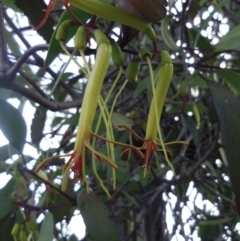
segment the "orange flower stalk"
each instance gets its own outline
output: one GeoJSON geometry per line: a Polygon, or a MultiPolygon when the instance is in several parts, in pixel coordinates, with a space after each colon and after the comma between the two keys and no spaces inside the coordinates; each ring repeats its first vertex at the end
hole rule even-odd
{"type": "Polygon", "coordinates": [[[44,9],[45,13],[43,20],[35,27],[35,30],[37,30],[43,26],[46,22],[50,13],[54,8],[56,4],[57,0],[50,0],[48,5],[46,9],[44,9]]]}
{"type": "Polygon", "coordinates": [[[44,9],[45,13],[43,20],[35,27],[35,30],[37,30],[43,26],[46,22],[49,16],[50,12],[54,10],[55,6],[57,1],[63,1],[65,7],[68,12],[77,23],[81,24],[81,22],[79,20],[72,12],[69,8],[68,4],[69,0],[50,0],[48,5],[46,9],[44,9]]]}

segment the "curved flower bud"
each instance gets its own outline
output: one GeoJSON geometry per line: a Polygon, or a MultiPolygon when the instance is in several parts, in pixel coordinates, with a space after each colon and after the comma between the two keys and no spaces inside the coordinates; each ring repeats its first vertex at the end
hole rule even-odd
{"type": "Polygon", "coordinates": [[[124,65],[124,59],[123,54],[121,50],[121,49],[118,44],[114,42],[115,43],[111,44],[112,48],[112,58],[113,62],[116,67],[119,67],[124,65]]]}
{"type": "Polygon", "coordinates": [[[59,26],[56,32],[56,37],[55,35],[56,40],[64,42],[65,41],[67,37],[68,31],[71,26],[72,21],[70,20],[66,20],[62,22],[59,26]]]}
{"type": "Polygon", "coordinates": [[[20,228],[20,224],[16,223],[15,223],[11,231],[11,235],[16,236],[18,235],[20,228]]]}
{"type": "Polygon", "coordinates": [[[137,80],[140,67],[140,65],[139,61],[131,61],[128,66],[126,72],[126,78],[131,81],[135,81],[137,80]]]}
{"type": "Polygon", "coordinates": [[[80,26],[77,31],[75,37],[74,41],[74,45],[75,49],[79,51],[83,51],[86,50],[87,46],[87,42],[86,40],[87,36],[87,32],[85,27],[84,26],[80,26]]]}

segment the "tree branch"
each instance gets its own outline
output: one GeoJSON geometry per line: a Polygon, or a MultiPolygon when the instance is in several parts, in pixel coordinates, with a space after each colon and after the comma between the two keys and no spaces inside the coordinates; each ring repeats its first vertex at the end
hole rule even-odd
{"type": "Polygon", "coordinates": [[[6,43],[4,35],[4,22],[3,11],[3,7],[2,0],[0,0],[0,80],[1,80],[5,77],[4,73],[10,68],[10,62],[8,58],[7,51],[6,43]]]}
{"type": "Polygon", "coordinates": [[[12,90],[20,94],[48,109],[52,111],[58,111],[67,109],[75,107],[80,107],[82,102],[82,98],[79,98],[72,101],[64,102],[54,102],[53,100],[49,100],[45,98],[39,94],[30,90],[31,89],[26,88],[19,84],[14,82],[10,82],[4,81],[5,82],[0,82],[0,87],[7,89],[12,90]]]}

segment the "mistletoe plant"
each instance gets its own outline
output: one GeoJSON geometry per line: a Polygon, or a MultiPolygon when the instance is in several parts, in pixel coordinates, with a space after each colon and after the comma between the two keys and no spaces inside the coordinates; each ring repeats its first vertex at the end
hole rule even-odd
{"type": "MultiPolygon", "coordinates": [[[[133,135],[143,141],[143,145],[140,147],[129,144],[122,143],[115,140],[111,119],[116,101],[122,91],[129,80],[136,80],[140,66],[138,57],[128,66],[126,73],[126,80],[115,97],[110,110],[107,106],[107,102],[115,86],[121,75],[124,59],[120,48],[111,38],[106,36],[103,32],[95,27],[95,16],[86,24],[82,24],[80,20],[70,11],[69,4],[95,15],[108,19],[119,22],[143,32],[153,41],[156,41],[156,36],[150,24],[153,21],[143,12],[144,17],[137,15],[142,13],[138,8],[133,11],[134,3],[130,9],[123,5],[121,6],[131,12],[126,11],[95,0],[65,0],[64,5],[69,12],[73,19],[62,22],[59,26],[56,33],[56,38],[65,52],[76,64],[88,79],[81,108],[81,114],[79,119],[78,128],[74,149],[72,153],[68,155],[70,157],[63,170],[63,175],[62,188],[66,189],[69,174],[72,167],[75,175],[75,180],[79,179],[82,185],[86,186],[87,191],[89,191],[89,182],[87,178],[86,167],[86,148],[92,153],[92,168],[94,173],[98,180],[100,185],[110,199],[111,197],[110,192],[103,182],[97,171],[95,160],[102,162],[104,159],[113,169],[112,176],[113,188],[116,189],[116,175],[115,171],[118,167],[115,161],[114,145],[120,146],[124,149],[120,155],[124,155],[126,152],[133,151],[144,160],[144,176],[149,172],[153,154],[157,151],[163,151],[166,161],[173,171],[173,167],[168,158],[168,155],[172,155],[171,151],[167,148],[168,145],[177,143],[188,144],[181,141],[164,144],[159,124],[164,103],[173,75],[173,67],[170,56],[167,51],[161,51],[161,57],[162,61],[155,77],[151,65],[151,54],[147,51],[143,49],[140,53],[141,58],[146,60],[149,68],[153,95],[149,112],[145,138],[140,137],[128,127],[124,126],[119,126],[126,129],[133,135]],[[111,55],[115,65],[119,68],[119,73],[104,101],[101,95],[101,90],[111,59],[111,55]],[[65,45],[67,34],[70,28],[75,25],[79,25],[75,38],[75,52],[79,52],[85,65],[83,67],[68,50],[65,45]],[[97,45],[95,62],[92,68],[89,65],[84,54],[91,35],[93,35],[97,45]],[[96,138],[106,142],[107,150],[107,155],[102,153],[95,148],[96,138]],[[106,136],[101,136],[97,134],[101,119],[103,119],[106,130],[106,136]],[[93,132],[93,121],[96,114],[97,107],[99,107],[101,113],[99,117],[97,125],[93,132]]],[[[44,20],[36,27],[38,28],[42,26],[46,20],[51,10],[53,10],[56,0],[51,0],[46,10],[46,14],[44,20]]],[[[38,171],[50,160],[57,157],[50,157],[40,164],[38,171]]],[[[163,11],[159,12],[158,21],[165,15],[165,7],[163,11]]],[[[131,1],[131,4],[135,2],[131,1]]]]}

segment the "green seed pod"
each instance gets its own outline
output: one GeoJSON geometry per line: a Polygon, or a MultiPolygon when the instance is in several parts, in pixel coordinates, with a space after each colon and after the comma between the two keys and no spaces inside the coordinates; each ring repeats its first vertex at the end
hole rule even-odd
{"type": "Polygon", "coordinates": [[[117,43],[114,43],[111,45],[112,49],[112,58],[113,62],[116,67],[119,67],[124,65],[124,59],[123,54],[121,50],[121,49],[117,43]]]}
{"type": "Polygon", "coordinates": [[[27,238],[25,233],[22,229],[20,232],[19,238],[20,236],[20,241],[27,241],[27,238]]]}
{"type": "Polygon", "coordinates": [[[35,222],[31,219],[27,222],[27,224],[29,227],[31,231],[33,231],[37,230],[37,226],[35,222]]]}
{"type": "Polygon", "coordinates": [[[135,81],[137,80],[140,67],[140,63],[137,61],[132,61],[128,66],[127,70],[126,71],[126,78],[131,81],[135,81]]]}
{"type": "Polygon", "coordinates": [[[86,50],[87,46],[87,42],[86,40],[87,36],[87,32],[85,27],[84,26],[80,26],[77,31],[75,36],[74,45],[75,49],[79,51],[83,51],[86,50]]]}
{"type": "Polygon", "coordinates": [[[59,26],[56,32],[56,37],[55,35],[56,40],[64,42],[66,40],[69,28],[71,27],[72,20],[67,20],[63,22],[59,25],[59,26]]]}
{"type": "Polygon", "coordinates": [[[146,49],[141,49],[140,52],[140,56],[143,60],[147,60],[145,59],[147,58],[151,59],[152,57],[152,55],[150,51],[146,49]]]}
{"type": "Polygon", "coordinates": [[[102,43],[106,43],[108,44],[110,43],[108,38],[107,37],[101,30],[97,29],[94,31],[94,36],[98,46],[102,43]]]}
{"type": "Polygon", "coordinates": [[[18,223],[15,223],[11,231],[11,233],[13,236],[17,236],[19,232],[20,226],[18,223]]]}

